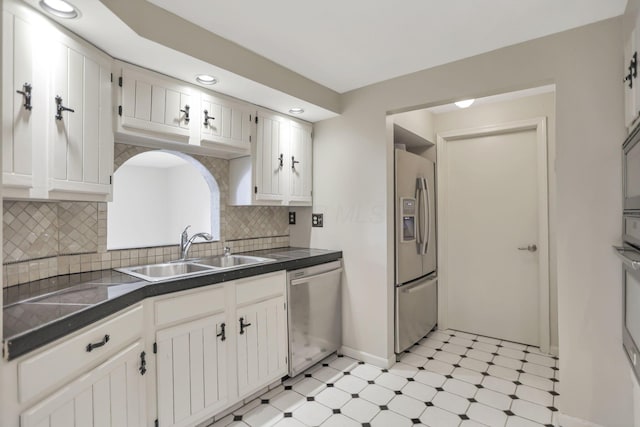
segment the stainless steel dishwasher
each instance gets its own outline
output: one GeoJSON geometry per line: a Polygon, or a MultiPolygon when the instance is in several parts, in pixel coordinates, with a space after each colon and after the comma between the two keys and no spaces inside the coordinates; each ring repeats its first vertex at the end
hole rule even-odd
{"type": "Polygon", "coordinates": [[[336,261],[288,272],[287,276],[289,343],[289,376],[293,377],[339,349],[342,341],[341,288],[342,261],[336,261]]]}

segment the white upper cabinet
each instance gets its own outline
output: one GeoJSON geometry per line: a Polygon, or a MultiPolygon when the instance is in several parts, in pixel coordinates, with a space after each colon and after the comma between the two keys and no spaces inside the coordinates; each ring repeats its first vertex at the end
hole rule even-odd
{"type": "Polygon", "coordinates": [[[312,202],[312,126],[265,110],[258,110],[255,142],[252,143],[251,156],[233,159],[230,162],[230,205],[295,205],[310,206],[312,202]]]}
{"type": "Polygon", "coordinates": [[[624,48],[624,63],[625,111],[625,125],[629,128],[631,128],[638,114],[636,95],[636,86],[638,86],[637,71],[637,56],[635,34],[637,30],[633,30],[629,38],[626,40],[624,48]]]}
{"type": "Polygon", "coordinates": [[[119,142],[162,148],[229,159],[250,154],[252,134],[254,129],[255,107],[180,81],[128,64],[116,61],[119,88],[117,105],[116,138],[119,142]]]}
{"type": "Polygon", "coordinates": [[[3,6],[3,179],[4,197],[98,201],[106,201],[111,199],[111,177],[113,166],[113,146],[111,84],[111,58],[92,46],[76,38],[22,4],[7,0],[3,6]]]}
{"type": "Polygon", "coordinates": [[[37,122],[42,123],[45,99],[46,81],[42,72],[38,73],[41,68],[36,66],[37,56],[34,51],[35,45],[33,38],[34,31],[31,24],[5,11],[3,15],[3,141],[3,184],[6,191],[10,189],[16,191],[23,190],[27,191],[33,187],[33,169],[32,162],[34,133],[38,133],[38,128],[33,125],[37,122]],[[33,105],[38,105],[34,111],[33,105]]]}
{"type": "Polygon", "coordinates": [[[122,101],[119,111],[119,130],[125,133],[130,130],[152,137],[177,142],[188,143],[191,135],[190,129],[194,126],[193,116],[197,113],[197,108],[194,109],[194,95],[193,90],[170,79],[161,78],[153,73],[135,68],[131,66],[123,66],[121,71],[122,101]]]}
{"type": "Polygon", "coordinates": [[[213,147],[244,155],[248,155],[250,151],[252,120],[255,116],[255,109],[250,105],[238,103],[219,98],[203,93],[201,97],[200,143],[204,146],[210,145],[213,147]]]}
{"type": "Polygon", "coordinates": [[[111,116],[111,59],[102,53],[84,46],[71,39],[61,35],[60,40],[53,41],[51,47],[52,81],[49,100],[50,104],[49,137],[50,157],[49,192],[62,193],[60,198],[67,199],[74,198],[73,194],[94,194],[108,199],[111,192],[111,177],[113,169],[113,136],[111,116]]]}
{"type": "Polygon", "coordinates": [[[289,204],[311,204],[312,200],[312,125],[292,121],[290,124],[290,135],[289,154],[290,167],[289,204]]]}
{"type": "Polygon", "coordinates": [[[286,148],[288,141],[288,123],[280,116],[259,111],[258,115],[255,162],[255,185],[254,191],[256,200],[283,202],[286,196],[286,173],[285,164],[286,148]]]}
{"type": "Polygon", "coordinates": [[[637,52],[640,47],[640,14],[637,14],[635,27],[631,32],[625,41],[624,50],[623,76],[625,109],[625,124],[630,132],[637,124],[640,117],[640,54],[637,52]]]}

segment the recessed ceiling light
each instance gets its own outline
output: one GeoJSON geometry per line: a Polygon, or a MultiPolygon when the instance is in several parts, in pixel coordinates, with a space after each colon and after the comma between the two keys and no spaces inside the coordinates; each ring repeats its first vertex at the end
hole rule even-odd
{"type": "Polygon", "coordinates": [[[300,114],[304,113],[304,109],[303,108],[295,107],[290,109],[289,108],[289,113],[292,114],[300,114]]]}
{"type": "Polygon", "coordinates": [[[79,17],[79,10],[69,3],[63,0],[40,0],[39,4],[45,11],[60,18],[71,19],[79,17]]]}
{"type": "Polygon", "coordinates": [[[201,74],[196,76],[196,81],[199,83],[207,85],[213,85],[217,83],[218,81],[216,77],[209,75],[205,74],[201,74]]]}
{"type": "Polygon", "coordinates": [[[455,103],[456,106],[463,109],[466,108],[467,108],[473,104],[475,100],[476,99],[466,99],[468,100],[464,100],[456,102],[455,103]]]}

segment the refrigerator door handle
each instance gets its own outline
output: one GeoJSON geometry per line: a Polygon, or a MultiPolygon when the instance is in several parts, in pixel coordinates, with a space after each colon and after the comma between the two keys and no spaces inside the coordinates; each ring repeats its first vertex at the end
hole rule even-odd
{"type": "Polygon", "coordinates": [[[423,188],[426,193],[426,198],[425,196],[423,202],[424,214],[427,219],[423,236],[423,245],[421,253],[423,255],[427,253],[428,246],[430,238],[431,218],[429,208],[430,208],[429,204],[430,196],[429,191],[428,180],[423,177],[423,188]]]}
{"type": "MultiPolygon", "coordinates": [[[[416,249],[418,254],[422,254],[423,240],[424,235],[423,228],[423,221],[421,213],[421,208],[418,208],[418,211],[416,217],[417,224],[416,225],[417,230],[416,243],[416,249]]],[[[416,192],[415,190],[416,203],[418,207],[421,206],[421,200],[425,199],[424,198],[423,183],[423,182],[421,177],[416,178],[416,192]]]]}

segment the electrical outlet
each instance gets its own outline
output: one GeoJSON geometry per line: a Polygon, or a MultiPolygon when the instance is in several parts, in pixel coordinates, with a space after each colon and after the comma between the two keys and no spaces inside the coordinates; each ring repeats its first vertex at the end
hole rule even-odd
{"type": "Polygon", "coordinates": [[[295,225],[296,223],[296,212],[289,212],[289,224],[291,225],[295,225]]]}
{"type": "Polygon", "coordinates": [[[323,214],[318,214],[314,213],[313,215],[312,213],[312,227],[323,227],[323,214]]]}

